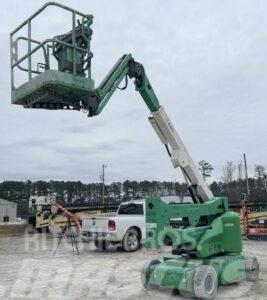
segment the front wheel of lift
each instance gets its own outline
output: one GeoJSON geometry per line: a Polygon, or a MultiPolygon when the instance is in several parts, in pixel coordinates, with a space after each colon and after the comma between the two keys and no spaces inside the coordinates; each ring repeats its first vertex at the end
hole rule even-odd
{"type": "Polygon", "coordinates": [[[196,270],[194,277],[194,293],[196,298],[207,299],[215,299],[217,292],[218,283],[218,279],[217,274],[214,268],[210,266],[203,265],[199,267],[196,270]]]}
{"type": "Polygon", "coordinates": [[[143,284],[143,285],[146,289],[151,290],[159,288],[159,287],[160,286],[156,285],[149,284],[150,268],[151,266],[156,265],[162,263],[158,260],[148,260],[143,266],[141,272],[141,280],[143,284]]]}
{"type": "Polygon", "coordinates": [[[259,273],[259,264],[257,258],[252,256],[253,257],[245,257],[245,263],[246,279],[249,281],[256,281],[258,279],[259,273]]]}

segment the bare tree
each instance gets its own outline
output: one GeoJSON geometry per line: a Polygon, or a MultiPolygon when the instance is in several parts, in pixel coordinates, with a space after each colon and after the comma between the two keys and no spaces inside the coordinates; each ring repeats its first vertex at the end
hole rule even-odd
{"type": "Polygon", "coordinates": [[[255,176],[259,179],[265,178],[263,177],[266,175],[265,172],[266,169],[265,168],[263,165],[255,165],[255,176]]]}
{"type": "Polygon", "coordinates": [[[227,161],[226,165],[223,168],[223,175],[222,179],[225,183],[229,183],[233,181],[234,177],[234,172],[236,167],[233,162],[234,161],[227,161]]]}
{"type": "Polygon", "coordinates": [[[238,179],[241,180],[244,178],[244,172],[243,161],[241,161],[243,160],[239,161],[237,166],[238,174],[238,179]]]}
{"type": "Polygon", "coordinates": [[[198,164],[199,164],[199,170],[201,173],[204,179],[205,181],[206,179],[206,178],[210,177],[213,170],[214,169],[212,165],[206,161],[205,160],[201,160],[198,164]]]}

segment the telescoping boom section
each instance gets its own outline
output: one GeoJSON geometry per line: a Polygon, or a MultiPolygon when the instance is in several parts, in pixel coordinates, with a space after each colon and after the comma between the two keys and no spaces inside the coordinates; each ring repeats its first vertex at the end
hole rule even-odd
{"type": "Polygon", "coordinates": [[[149,80],[142,64],[136,61],[131,54],[123,55],[117,62],[96,89],[91,74],[91,60],[93,55],[90,48],[90,42],[92,35],[91,27],[93,19],[92,15],[84,14],[68,7],[54,2],[48,2],[13,31],[10,36],[11,56],[11,93],[12,103],[27,108],[58,110],[67,110],[86,111],[89,117],[97,116],[101,113],[117,89],[123,90],[127,88],[129,80],[133,78],[136,91],[140,94],[150,112],[149,121],[161,142],[165,146],[174,168],[180,168],[187,183],[192,202],[167,205],[158,197],[151,197],[146,199],[146,243],[147,247],[159,248],[167,242],[172,245],[172,254],[163,258],[163,262],[156,260],[151,261],[145,264],[141,273],[142,282],[146,288],[158,286],[169,286],[185,292],[190,293],[199,298],[212,299],[216,296],[217,284],[226,284],[238,281],[246,277],[251,278],[256,276],[258,269],[258,263],[255,257],[245,258],[242,254],[241,234],[239,216],[228,210],[228,201],[226,197],[214,197],[212,193],[193,161],[164,109],[161,105],[149,80]],[[32,23],[49,5],[70,12],[72,27],[67,33],[56,34],[53,38],[49,37],[43,41],[37,40],[32,33],[32,23]],[[26,73],[26,81],[16,85],[15,78],[15,71],[26,73]],[[21,56],[19,48],[21,42],[26,42],[27,48],[26,53],[21,56]],[[41,60],[35,67],[33,57],[36,53],[41,60]],[[26,37],[19,34],[26,27],[26,37]],[[124,79],[126,85],[121,86],[124,79]]]}

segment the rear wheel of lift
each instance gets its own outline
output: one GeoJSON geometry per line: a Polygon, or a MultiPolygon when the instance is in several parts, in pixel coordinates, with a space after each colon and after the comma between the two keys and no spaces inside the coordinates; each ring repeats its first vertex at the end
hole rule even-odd
{"type": "Polygon", "coordinates": [[[252,256],[253,257],[245,257],[245,263],[246,279],[249,281],[256,281],[258,279],[259,273],[259,264],[257,258],[252,256]]]}
{"type": "Polygon", "coordinates": [[[94,244],[96,248],[102,251],[104,251],[108,249],[110,242],[106,240],[94,240],[94,244]]]}
{"type": "Polygon", "coordinates": [[[123,249],[127,252],[133,252],[139,249],[140,245],[140,238],[138,233],[134,228],[130,228],[125,234],[122,243],[123,249]]]}
{"type": "Polygon", "coordinates": [[[207,299],[215,299],[217,291],[218,283],[218,279],[217,274],[214,268],[210,266],[203,265],[199,267],[196,270],[194,277],[194,293],[196,298],[207,299]]]}
{"type": "Polygon", "coordinates": [[[148,260],[143,266],[141,272],[141,280],[145,288],[150,290],[160,288],[158,287],[160,286],[156,285],[149,284],[150,268],[151,266],[155,265],[160,264],[160,261],[158,260],[148,260]]]}

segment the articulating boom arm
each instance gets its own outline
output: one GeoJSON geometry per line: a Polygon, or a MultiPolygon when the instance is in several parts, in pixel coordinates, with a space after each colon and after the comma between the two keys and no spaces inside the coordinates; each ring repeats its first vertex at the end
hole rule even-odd
{"type": "Polygon", "coordinates": [[[94,91],[94,95],[88,97],[83,103],[85,109],[88,109],[90,116],[98,115],[103,109],[117,88],[120,89],[126,89],[128,82],[128,77],[135,78],[135,83],[136,89],[141,95],[151,112],[158,110],[160,106],[159,102],[152,88],[148,79],[145,74],[144,67],[133,59],[131,54],[128,54],[121,57],[100,84],[94,91]],[[126,84],[124,88],[119,88],[120,83],[126,77],[126,84]]]}
{"type": "Polygon", "coordinates": [[[141,95],[151,113],[149,120],[152,126],[162,142],[165,146],[173,164],[174,168],[181,167],[182,172],[189,186],[189,190],[193,200],[196,203],[200,203],[205,202],[214,197],[191,158],[178,134],[172,124],[162,106],[161,107],[156,95],[147,77],[143,66],[132,58],[131,54],[123,56],[115,65],[101,83],[98,88],[94,90],[94,96],[90,96],[84,101],[85,105],[89,112],[89,116],[93,116],[99,114],[103,109],[117,88],[122,89],[126,89],[128,82],[128,77],[136,79],[134,81],[136,89],[141,95]],[[119,85],[124,78],[126,78],[126,84],[124,88],[119,88],[119,85]],[[171,151],[169,150],[169,146],[171,147],[171,151]]]}

